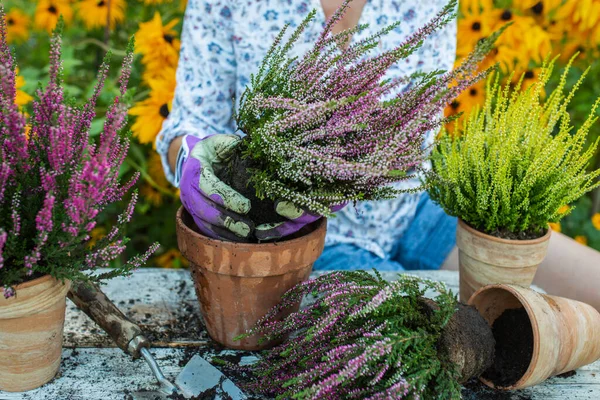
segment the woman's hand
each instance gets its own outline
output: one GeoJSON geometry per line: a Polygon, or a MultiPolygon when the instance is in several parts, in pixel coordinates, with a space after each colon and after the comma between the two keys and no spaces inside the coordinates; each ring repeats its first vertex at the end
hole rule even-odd
{"type": "Polygon", "coordinates": [[[179,179],[182,203],[191,216],[201,232],[208,237],[236,241],[248,241],[252,236],[254,229],[254,223],[245,216],[249,211],[251,206],[250,201],[221,180],[216,176],[214,168],[222,165],[228,161],[240,140],[238,136],[230,134],[215,134],[202,139],[189,135],[183,138],[182,147],[177,162],[176,175],[180,175],[179,179]]]}
{"type": "MultiPolygon", "coordinates": [[[[288,220],[271,224],[256,225],[246,216],[251,208],[251,202],[216,176],[215,168],[222,167],[229,161],[233,151],[240,141],[238,135],[226,134],[215,134],[202,139],[189,135],[183,137],[181,150],[177,159],[175,170],[180,183],[181,199],[184,206],[190,214],[201,232],[211,238],[235,241],[249,241],[253,237],[259,240],[268,240],[279,239],[294,234],[305,226],[322,217],[302,209],[287,201],[275,201],[275,212],[288,220]]],[[[333,207],[332,212],[340,210],[344,205],[333,207]]]]}

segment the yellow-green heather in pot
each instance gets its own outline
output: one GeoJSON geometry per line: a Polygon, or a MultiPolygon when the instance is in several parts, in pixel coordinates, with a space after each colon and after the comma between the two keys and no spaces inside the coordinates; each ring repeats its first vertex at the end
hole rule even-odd
{"type": "Polygon", "coordinates": [[[432,155],[433,172],[427,179],[431,198],[442,206],[447,213],[460,218],[457,236],[459,250],[461,281],[461,300],[466,300],[479,287],[492,283],[507,283],[529,286],[539,265],[545,256],[550,233],[548,223],[557,222],[566,215],[562,209],[599,185],[597,181],[600,170],[588,171],[588,165],[598,146],[598,141],[585,148],[589,130],[597,119],[598,100],[592,105],[588,118],[577,130],[572,127],[567,107],[587,73],[582,75],[570,92],[565,91],[567,73],[571,63],[565,69],[557,87],[546,96],[545,87],[552,73],[554,64],[554,59],[544,65],[537,81],[525,90],[521,90],[521,82],[514,88],[499,85],[499,77],[489,80],[487,86],[488,97],[482,109],[476,109],[460,128],[460,133],[452,137],[444,132],[432,155]]]}

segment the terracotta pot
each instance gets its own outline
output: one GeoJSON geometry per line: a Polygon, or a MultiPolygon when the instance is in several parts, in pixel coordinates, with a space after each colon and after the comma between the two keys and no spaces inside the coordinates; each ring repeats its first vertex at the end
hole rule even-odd
{"type": "MultiPolygon", "coordinates": [[[[285,292],[297,284],[309,278],[313,264],[323,251],[327,220],[323,218],[309,226],[303,236],[279,242],[259,244],[238,243],[216,240],[206,237],[196,231],[194,222],[184,209],[180,208],[177,214],[177,234],[179,247],[182,253],[190,262],[191,271],[205,324],[208,332],[215,341],[229,348],[252,350],[262,349],[273,345],[273,343],[258,343],[258,337],[252,337],[236,342],[234,338],[252,328],[259,319],[278,303],[285,292]]],[[[288,311],[297,311],[297,307],[288,311]]]]}
{"type": "Polygon", "coordinates": [[[551,230],[549,229],[543,237],[531,240],[511,240],[503,239],[482,233],[471,227],[463,221],[459,220],[457,231],[457,246],[459,250],[459,264],[460,302],[466,302],[476,290],[486,285],[499,283],[512,284],[527,287],[531,285],[538,267],[546,256],[551,230]]]}
{"type": "MultiPolygon", "coordinates": [[[[550,377],[576,369],[600,359],[600,314],[590,305],[565,298],[541,294],[531,289],[512,285],[490,285],[478,290],[469,300],[469,304],[474,305],[490,325],[507,309],[520,308],[524,307],[530,319],[533,333],[533,355],[528,368],[523,376],[512,386],[497,388],[510,390],[524,388],[538,384],[550,377]]],[[[493,383],[482,378],[483,383],[494,388],[493,383]]]]}
{"type": "Polygon", "coordinates": [[[61,283],[49,275],[15,286],[16,296],[6,299],[0,289],[0,391],[19,392],[34,389],[53,379],[60,367],[67,292],[70,287],[70,282],[61,283]]]}

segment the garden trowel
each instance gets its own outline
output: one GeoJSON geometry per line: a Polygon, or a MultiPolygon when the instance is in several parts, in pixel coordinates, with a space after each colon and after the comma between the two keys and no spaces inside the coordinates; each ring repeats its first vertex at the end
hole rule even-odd
{"type": "Polygon", "coordinates": [[[202,396],[202,398],[239,400],[247,398],[235,384],[207,361],[198,355],[193,356],[177,377],[174,384],[165,377],[156,361],[149,350],[150,343],[144,336],[141,328],[126,317],[106,296],[95,284],[79,284],[72,287],[68,295],[75,305],[91,318],[114,340],[118,347],[135,359],[143,357],[149,366],[160,386],[158,390],[131,393],[134,399],[187,399],[202,396]]]}

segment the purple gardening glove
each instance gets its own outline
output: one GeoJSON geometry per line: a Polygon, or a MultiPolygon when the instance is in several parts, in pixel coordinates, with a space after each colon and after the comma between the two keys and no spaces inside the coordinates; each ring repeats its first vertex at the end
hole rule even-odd
{"type": "MultiPolygon", "coordinates": [[[[266,240],[275,239],[287,236],[297,232],[305,226],[321,218],[321,215],[311,213],[299,207],[288,201],[279,201],[275,203],[275,212],[289,220],[283,222],[258,225],[255,229],[255,236],[260,240],[266,240]]],[[[346,204],[344,204],[332,207],[331,212],[335,212],[341,210],[346,204]]]]}
{"type": "Polygon", "coordinates": [[[202,139],[189,135],[185,136],[178,156],[175,181],[179,183],[182,203],[191,216],[201,232],[208,237],[236,241],[247,241],[251,238],[255,225],[245,216],[250,209],[250,201],[215,176],[214,167],[227,162],[231,155],[233,149],[238,145],[240,139],[237,135],[223,134],[216,134],[202,139]]]}
{"type": "MultiPolygon", "coordinates": [[[[287,201],[275,202],[275,212],[289,220],[281,222],[256,226],[246,215],[251,207],[251,202],[217,177],[213,168],[227,162],[230,158],[233,150],[241,140],[237,135],[217,134],[202,139],[189,135],[185,136],[178,156],[175,181],[179,182],[182,203],[192,217],[202,233],[212,238],[240,241],[249,241],[253,234],[259,240],[271,240],[289,236],[307,225],[322,217],[304,210],[287,201]]],[[[332,208],[332,212],[340,210],[345,204],[332,208]]]]}

